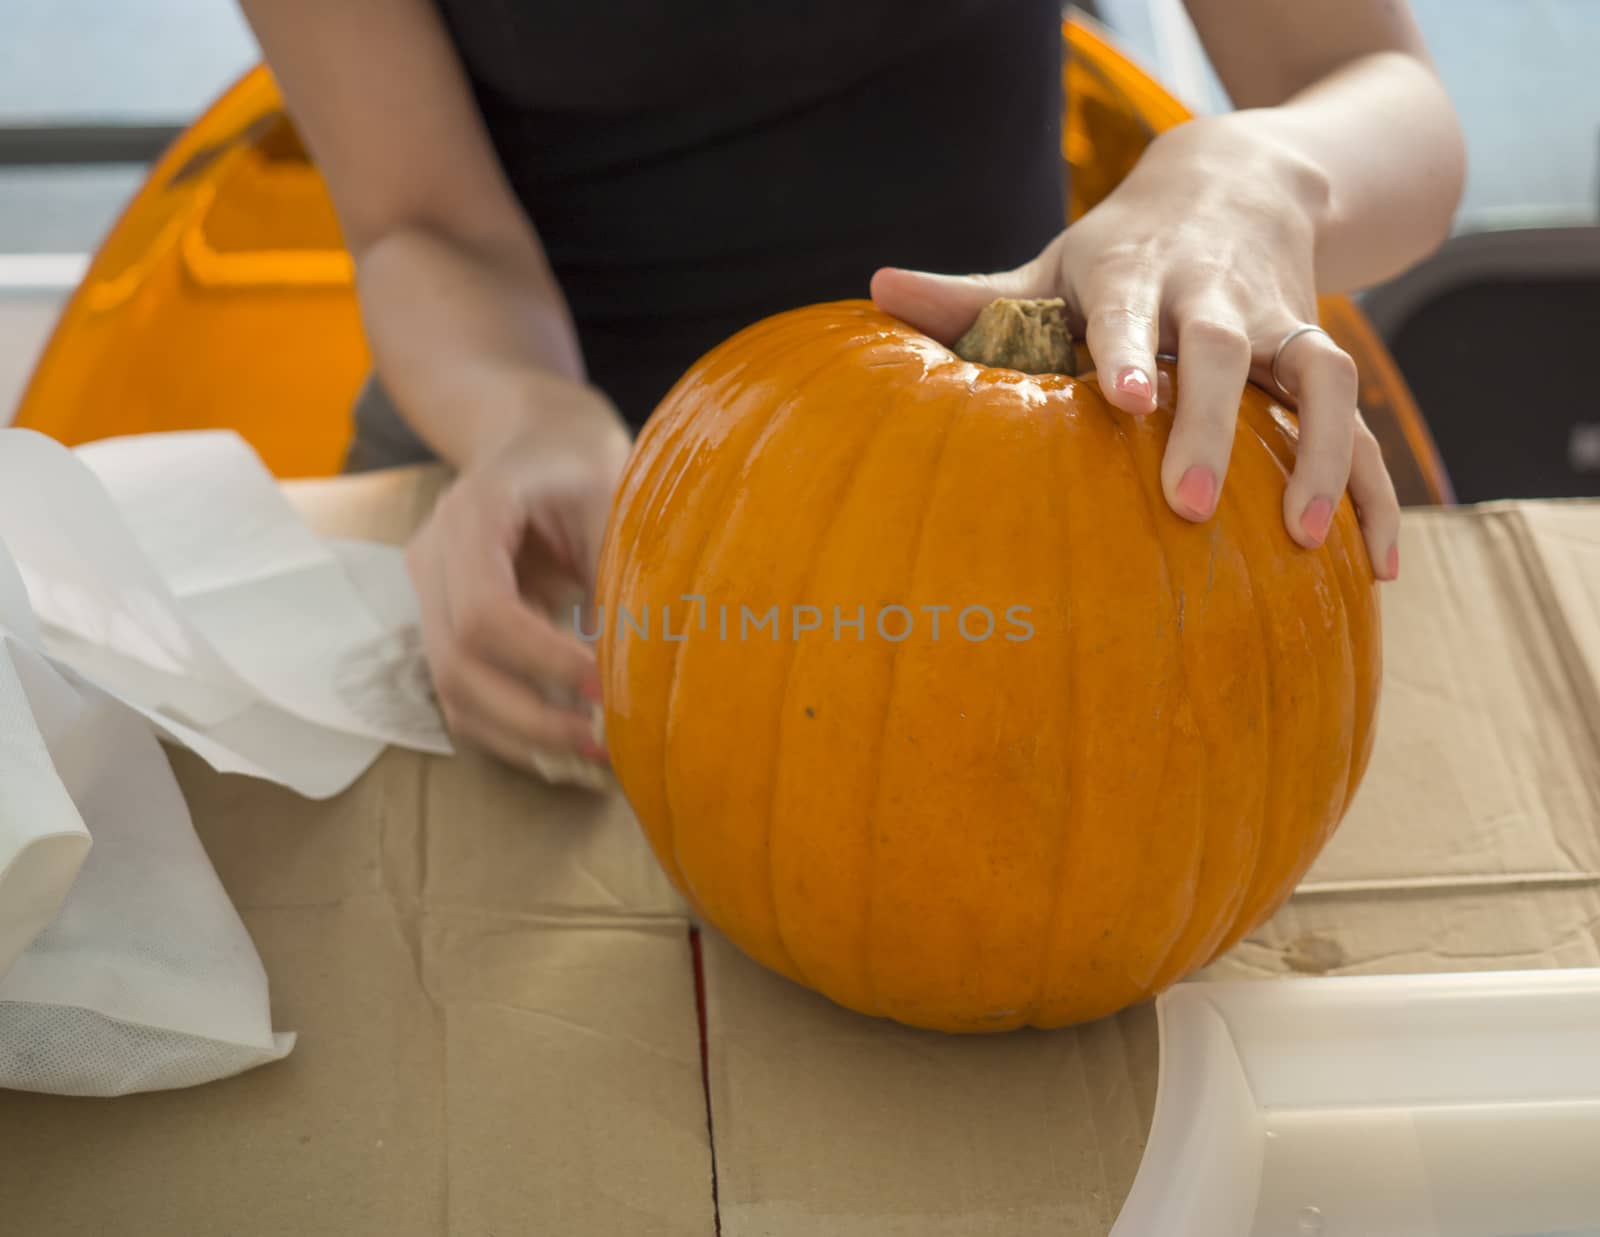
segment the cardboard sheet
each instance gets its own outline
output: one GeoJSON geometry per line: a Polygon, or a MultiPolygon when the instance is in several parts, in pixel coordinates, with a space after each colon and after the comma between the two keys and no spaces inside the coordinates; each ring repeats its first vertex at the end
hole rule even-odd
{"type": "MultiPolygon", "coordinates": [[[[1154,1104],[1158,1041],[1148,1008],[1063,1033],[955,1040],[860,1019],[759,969],[709,932],[703,937],[707,1070],[703,1080],[687,917],[617,799],[546,787],[467,752],[447,759],[390,751],[345,795],[318,804],[173,754],[198,829],[266,962],[277,1020],[301,1033],[290,1060],[201,1090],[95,1104],[0,1093],[0,1231],[9,1234],[367,1234],[474,1237],[492,1233],[663,1234],[738,1237],[1104,1236],[1136,1173],[1154,1104]]],[[[1600,504],[1565,503],[1407,514],[1402,583],[1385,591],[1386,682],[1377,754],[1356,808],[1295,899],[1277,918],[1211,969],[1217,977],[1600,964],[1600,504]]],[[[401,539],[437,492],[434,473],[404,472],[289,487],[296,504],[325,535],[401,539]]]]}
{"type": "Polygon", "coordinates": [[[1287,908],[1208,973],[1217,977],[1296,971],[1309,973],[1433,971],[1600,964],[1600,642],[1600,503],[1498,505],[1467,513],[1414,512],[1407,521],[1407,572],[1385,601],[1386,671],[1379,738],[1371,771],[1345,823],[1287,908]]]}

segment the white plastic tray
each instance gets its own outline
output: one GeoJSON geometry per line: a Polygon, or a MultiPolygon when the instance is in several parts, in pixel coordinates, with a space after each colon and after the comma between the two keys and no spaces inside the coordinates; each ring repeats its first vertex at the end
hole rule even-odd
{"type": "Polygon", "coordinates": [[[1160,1070],[1153,1126],[1143,1162],[1111,1237],[1600,1237],[1600,969],[1413,976],[1337,977],[1179,984],[1158,999],[1160,1070]]]}

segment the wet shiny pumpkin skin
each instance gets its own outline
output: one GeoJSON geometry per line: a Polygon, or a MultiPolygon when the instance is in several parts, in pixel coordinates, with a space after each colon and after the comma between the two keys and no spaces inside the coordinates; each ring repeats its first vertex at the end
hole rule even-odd
{"type": "Polygon", "coordinates": [[[1112,410],[1088,380],[975,366],[863,301],[798,309],[754,325],[705,356],[670,392],[641,436],[615,502],[600,569],[601,663],[612,764],[661,865],[698,912],[756,960],[854,1010],[961,1033],[1062,1025],[1102,1016],[1149,997],[1227,949],[1282,904],[1336,827],[1366,766],[1379,692],[1380,638],[1376,585],[1348,498],[1320,551],[1297,547],[1281,524],[1282,489],[1296,448],[1293,418],[1254,387],[1246,390],[1228,478],[1214,519],[1193,525],[1168,511],[1157,479],[1173,403],[1140,420],[1112,410]],[[987,606],[999,622],[990,639],[965,639],[953,622],[964,606],[987,606]],[[884,639],[873,618],[882,605],[904,605],[915,619],[907,639],[884,639]],[[785,628],[776,638],[739,620],[777,605],[785,628]],[[794,635],[795,605],[817,606],[822,626],[794,635]],[[833,625],[834,606],[845,620],[864,610],[864,635],[833,625]],[[1005,620],[1012,606],[1027,607],[1028,639],[1005,620]],[[938,640],[924,607],[945,606],[938,640]],[[619,618],[650,619],[647,638],[619,618]]]}

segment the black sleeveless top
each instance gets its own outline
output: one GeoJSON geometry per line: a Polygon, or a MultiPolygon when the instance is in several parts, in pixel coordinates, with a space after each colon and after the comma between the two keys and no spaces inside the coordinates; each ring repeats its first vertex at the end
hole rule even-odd
{"type": "Polygon", "coordinates": [[[539,233],[575,318],[590,377],[637,427],[688,365],[734,331],[769,314],[816,301],[867,295],[871,273],[884,264],[965,274],[1007,268],[1034,256],[1064,224],[1061,0],[438,0],[510,184],[539,233]]]}

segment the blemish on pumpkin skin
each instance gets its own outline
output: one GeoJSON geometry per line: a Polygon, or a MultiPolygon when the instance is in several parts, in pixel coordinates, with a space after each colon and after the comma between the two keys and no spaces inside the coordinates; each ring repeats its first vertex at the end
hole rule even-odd
{"type": "Polygon", "coordinates": [[[810,706],[806,706],[804,709],[805,716],[808,718],[815,718],[816,714],[814,708],[810,706]]]}

